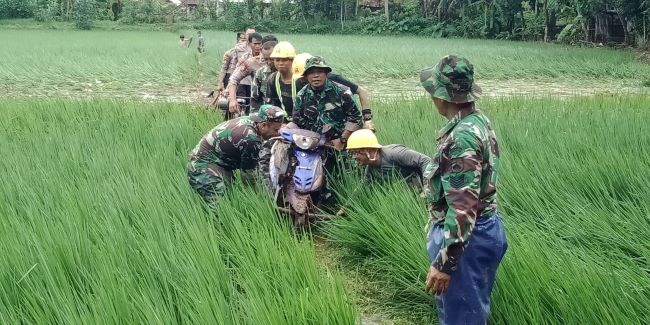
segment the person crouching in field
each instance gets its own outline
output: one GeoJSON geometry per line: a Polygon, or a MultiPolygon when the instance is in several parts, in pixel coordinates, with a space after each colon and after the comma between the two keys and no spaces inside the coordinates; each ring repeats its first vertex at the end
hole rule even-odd
{"type": "Polygon", "coordinates": [[[351,134],[348,140],[346,149],[352,154],[358,165],[365,167],[364,178],[367,181],[378,181],[380,182],[388,180],[393,176],[399,176],[406,180],[408,184],[419,192],[422,190],[424,182],[423,175],[432,169],[431,158],[419,152],[412,150],[401,144],[380,145],[374,132],[368,129],[363,129],[355,131],[351,134]]]}
{"type": "Polygon", "coordinates": [[[490,297],[498,267],[508,246],[502,221],[497,210],[496,186],[499,169],[499,149],[495,133],[488,118],[477,109],[475,103],[480,94],[480,88],[474,84],[474,66],[465,58],[454,56],[446,56],[437,65],[424,69],[420,75],[422,85],[430,95],[439,113],[449,120],[439,133],[437,139],[437,152],[433,158],[433,167],[425,176],[429,179],[426,196],[428,201],[430,218],[427,244],[427,248],[431,262],[426,281],[426,290],[435,293],[440,324],[446,325],[467,324],[486,324],[489,316],[490,306],[490,297]]]}
{"type": "Polygon", "coordinates": [[[226,187],[231,184],[234,170],[241,170],[242,177],[246,176],[251,177],[257,167],[259,152],[263,142],[278,135],[279,130],[287,115],[285,111],[278,107],[264,104],[257,113],[229,120],[220,124],[208,132],[200,141],[190,154],[190,160],[187,167],[188,179],[191,186],[210,206],[214,207],[218,199],[226,193],[226,187]]]}

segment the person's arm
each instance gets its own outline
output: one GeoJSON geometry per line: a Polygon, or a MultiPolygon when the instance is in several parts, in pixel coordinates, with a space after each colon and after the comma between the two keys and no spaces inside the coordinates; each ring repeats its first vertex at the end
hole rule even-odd
{"type": "Polygon", "coordinates": [[[348,87],[352,93],[358,95],[361,108],[362,115],[363,121],[363,128],[372,130],[374,133],[375,129],[372,119],[372,112],[370,108],[369,94],[367,90],[363,87],[338,74],[331,73],[328,74],[328,78],[337,83],[344,85],[348,87]]]}
{"type": "Polygon", "coordinates": [[[394,153],[394,158],[396,162],[399,166],[404,167],[409,169],[418,170],[421,177],[426,174],[428,169],[432,169],[431,168],[432,163],[431,158],[421,153],[414,150],[410,149],[405,146],[399,146],[394,153]]]}
{"type": "Polygon", "coordinates": [[[262,179],[263,184],[269,189],[272,190],[272,185],[270,177],[270,162],[272,155],[272,149],[273,145],[278,141],[273,139],[272,141],[268,141],[264,142],[260,150],[259,155],[259,160],[257,169],[258,171],[258,177],[262,179]]]}
{"type": "Polygon", "coordinates": [[[263,72],[259,70],[264,68],[260,66],[260,68],[256,70],[253,79],[253,83],[251,87],[251,111],[257,111],[260,107],[264,101],[265,88],[264,87],[263,72]]]}
{"type": "Polygon", "coordinates": [[[248,60],[238,65],[234,72],[231,75],[228,83],[227,90],[229,101],[229,113],[240,113],[240,108],[236,98],[237,94],[237,88],[240,82],[250,74],[250,65],[248,60]]]}
{"type": "Polygon", "coordinates": [[[359,97],[359,102],[360,102],[363,121],[363,128],[372,130],[373,132],[376,130],[374,124],[372,120],[372,111],[370,107],[369,94],[367,90],[361,86],[357,86],[357,94],[359,97]]]}
{"type": "Polygon", "coordinates": [[[453,131],[451,144],[444,151],[441,163],[442,168],[441,177],[444,195],[448,208],[445,216],[444,227],[445,238],[443,246],[432,265],[435,269],[451,275],[457,268],[476,221],[478,210],[480,186],[480,179],[482,167],[481,149],[481,143],[472,131],[468,129],[453,131]]]}
{"type": "Polygon", "coordinates": [[[304,111],[303,105],[304,101],[304,100],[301,95],[301,93],[299,93],[296,97],[294,101],[294,103],[292,115],[292,123],[293,123],[299,128],[303,129],[307,129],[307,122],[303,113],[304,111]]]}
{"type": "Polygon", "coordinates": [[[346,121],[344,129],[341,136],[344,144],[351,133],[361,128],[361,123],[362,117],[361,112],[356,104],[352,98],[352,94],[350,90],[345,90],[341,95],[342,105],[342,109],[344,110],[346,118],[345,121],[346,121]]]}
{"type": "Polygon", "coordinates": [[[254,131],[249,131],[249,134],[239,143],[240,155],[240,167],[242,176],[246,175],[246,181],[252,181],[251,177],[255,176],[255,172],[259,160],[262,143],[259,137],[251,133],[254,131]]]}
{"type": "Polygon", "coordinates": [[[232,58],[231,51],[230,49],[229,51],[225,52],[223,57],[223,61],[221,67],[218,77],[218,85],[217,89],[220,94],[224,89],[224,79],[226,75],[228,67],[230,64],[232,58]]]}

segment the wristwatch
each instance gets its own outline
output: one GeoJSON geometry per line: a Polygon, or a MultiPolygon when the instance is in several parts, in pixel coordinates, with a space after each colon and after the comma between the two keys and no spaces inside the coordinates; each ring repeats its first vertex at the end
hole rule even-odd
{"type": "Polygon", "coordinates": [[[370,108],[366,108],[361,111],[362,113],[362,117],[364,121],[367,121],[372,119],[372,113],[370,108]]]}

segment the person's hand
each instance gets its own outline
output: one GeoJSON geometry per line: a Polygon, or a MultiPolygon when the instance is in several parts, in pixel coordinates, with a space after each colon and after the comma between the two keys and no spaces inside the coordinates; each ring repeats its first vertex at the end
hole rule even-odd
{"type": "Polygon", "coordinates": [[[223,83],[222,81],[221,84],[220,82],[217,88],[218,93],[220,94],[224,91],[225,87],[223,83]]]}
{"type": "Polygon", "coordinates": [[[429,292],[433,294],[439,295],[444,294],[447,290],[449,286],[450,279],[450,275],[445,273],[437,270],[434,266],[430,266],[427,276],[426,283],[426,292],[429,292]]]}
{"type": "Polygon", "coordinates": [[[229,101],[229,112],[233,114],[239,114],[240,112],[240,108],[238,103],[236,99],[233,100],[232,97],[229,101]]]}
{"type": "Polygon", "coordinates": [[[373,120],[367,120],[363,122],[363,127],[364,129],[368,129],[375,133],[376,130],[374,124],[372,121],[373,120]]]}
{"type": "Polygon", "coordinates": [[[340,140],[342,139],[339,138],[331,140],[332,145],[337,151],[341,151],[345,149],[345,144],[340,140]]]}

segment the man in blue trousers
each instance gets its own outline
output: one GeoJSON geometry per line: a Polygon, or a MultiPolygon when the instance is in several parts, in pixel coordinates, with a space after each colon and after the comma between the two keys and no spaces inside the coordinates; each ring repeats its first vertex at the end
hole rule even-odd
{"type": "Polygon", "coordinates": [[[474,104],[482,92],[474,82],[473,65],[465,58],[454,56],[446,56],[436,65],[423,70],[420,75],[422,85],[430,95],[439,113],[449,120],[437,136],[437,151],[430,169],[425,176],[428,181],[426,192],[430,218],[427,244],[427,248],[431,262],[426,282],[427,291],[437,294],[436,301],[441,325],[473,324],[486,324],[490,310],[490,297],[498,267],[507,249],[507,242],[502,221],[497,211],[496,187],[499,164],[499,149],[495,133],[489,120],[474,104]]]}

